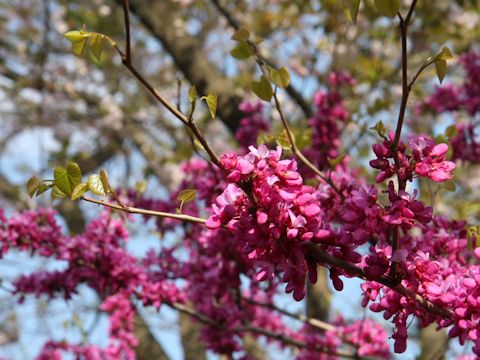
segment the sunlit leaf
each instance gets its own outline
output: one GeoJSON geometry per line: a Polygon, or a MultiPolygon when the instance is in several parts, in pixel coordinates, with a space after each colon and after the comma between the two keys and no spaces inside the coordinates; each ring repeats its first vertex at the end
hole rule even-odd
{"type": "Polygon", "coordinates": [[[334,159],[328,158],[328,162],[331,168],[335,168],[338,165],[342,163],[346,156],[347,155],[343,154],[334,159]]]}
{"type": "Polygon", "coordinates": [[[356,24],[359,10],[360,4],[360,0],[347,0],[349,7],[349,12],[353,22],[356,24]]]}
{"type": "Polygon", "coordinates": [[[231,38],[234,40],[238,41],[243,40],[245,41],[249,39],[250,35],[250,33],[247,29],[243,28],[241,28],[234,33],[231,38]]]}
{"type": "Polygon", "coordinates": [[[89,38],[90,44],[90,51],[94,58],[98,61],[100,61],[104,48],[104,40],[105,36],[103,34],[95,33],[91,33],[90,40],[89,38]]]}
{"type": "Polygon", "coordinates": [[[190,103],[194,103],[198,97],[197,92],[195,85],[192,85],[189,90],[188,93],[189,101],[190,103]]]}
{"type": "Polygon", "coordinates": [[[235,58],[241,60],[247,59],[254,54],[252,50],[245,40],[239,40],[235,48],[231,50],[231,55],[235,58]]]}
{"type": "Polygon", "coordinates": [[[96,174],[91,174],[93,175],[90,175],[87,182],[88,186],[88,190],[97,195],[106,195],[100,176],[96,174]]]}
{"type": "Polygon", "coordinates": [[[187,203],[194,200],[196,197],[196,193],[198,192],[194,189],[184,189],[186,190],[182,190],[178,195],[178,200],[184,203],[187,203]]]}
{"type": "Polygon", "coordinates": [[[262,75],[260,81],[254,81],[252,84],[252,89],[255,94],[261,99],[265,101],[270,102],[271,99],[273,95],[273,92],[272,87],[269,81],[266,77],[262,75]]]}
{"type": "Polygon", "coordinates": [[[205,98],[206,102],[210,112],[211,117],[214,118],[215,118],[217,106],[217,95],[215,92],[211,91],[205,98]]]}
{"type": "Polygon", "coordinates": [[[400,0],[375,0],[374,2],[376,8],[380,14],[392,18],[396,16],[400,9],[400,0]]]}
{"type": "Polygon", "coordinates": [[[107,172],[103,169],[101,170],[100,171],[100,179],[102,183],[103,188],[106,194],[113,192],[111,190],[111,188],[109,182],[108,176],[107,172]]]}
{"type": "Polygon", "coordinates": [[[445,60],[438,60],[435,62],[436,72],[440,83],[442,83],[446,75],[447,69],[447,61],[445,60]]]}
{"type": "Polygon", "coordinates": [[[79,198],[85,194],[89,189],[89,187],[87,183],[81,183],[77,185],[72,192],[71,199],[73,201],[77,200],[79,198]]]}
{"type": "Polygon", "coordinates": [[[30,197],[32,198],[34,197],[39,185],[40,185],[40,180],[36,177],[34,176],[29,179],[27,183],[27,191],[30,197]]]}
{"type": "Polygon", "coordinates": [[[281,88],[285,88],[289,86],[290,80],[290,75],[288,70],[284,67],[283,67],[278,70],[274,69],[271,69],[271,73],[270,73],[272,81],[274,84],[281,88]]]}
{"type": "Polygon", "coordinates": [[[52,198],[60,198],[58,199],[65,198],[66,196],[66,194],[62,191],[61,190],[58,186],[53,186],[52,191],[52,198]]]}

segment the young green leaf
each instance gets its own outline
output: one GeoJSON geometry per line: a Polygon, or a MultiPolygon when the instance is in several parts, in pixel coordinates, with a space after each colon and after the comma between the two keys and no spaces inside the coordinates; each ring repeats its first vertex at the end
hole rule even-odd
{"type": "Polygon", "coordinates": [[[349,10],[350,16],[354,24],[356,24],[359,10],[360,4],[360,0],[347,0],[349,6],[349,10]]]}
{"type": "Polygon", "coordinates": [[[215,92],[211,91],[205,98],[206,102],[210,112],[211,117],[214,118],[215,118],[217,106],[217,95],[215,92]]]}
{"type": "Polygon", "coordinates": [[[36,177],[34,176],[29,179],[27,183],[27,191],[30,197],[33,198],[35,195],[40,184],[40,180],[36,177]]]}
{"type": "Polygon", "coordinates": [[[290,150],[291,148],[291,146],[288,135],[286,131],[287,130],[282,130],[277,136],[275,139],[276,143],[281,147],[285,150],[290,150]]]}
{"type": "Polygon", "coordinates": [[[338,165],[342,163],[346,156],[344,153],[343,155],[339,156],[338,157],[333,159],[329,158],[327,159],[329,164],[331,168],[335,168],[338,165]]]}
{"type": "Polygon", "coordinates": [[[442,60],[438,60],[435,62],[436,72],[440,83],[442,83],[446,75],[447,69],[447,62],[448,61],[440,59],[442,60]]]}
{"type": "Polygon", "coordinates": [[[380,14],[388,17],[393,18],[396,16],[400,9],[400,0],[375,0],[374,2],[376,8],[380,14]]]}
{"type": "Polygon", "coordinates": [[[109,182],[108,176],[107,172],[103,169],[101,170],[100,171],[100,179],[104,190],[106,194],[113,192],[111,190],[111,188],[109,182]]]}
{"type": "Polygon", "coordinates": [[[186,190],[182,190],[178,195],[178,200],[184,203],[187,203],[193,201],[196,197],[196,193],[198,192],[194,189],[184,189],[186,190]]]}
{"type": "Polygon", "coordinates": [[[196,101],[197,97],[198,97],[197,92],[195,85],[192,85],[189,90],[188,93],[189,102],[192,104],[196,101]]]}
{"type": "Polygon", "coordinates": [[[274,84],[281,88],[285,88],[289,86],[290,80],[290,75],[288,71],[285,67],[283,67],[278,70],[274,69],[271,69],[271,73],[270,73],[272,81],[274,84]]]}
{"type": "Polygon", "coordinates": [[[63,193],[69,195],[71,195],[73,189],[69,180],[67,171],[65,168],[61,167],[55,167],[54,170],[54,181],[55,187],[63,193]]]}
{"type": "Polygon", "coordinates": [[[70,182],[72,186],[72,189],[81,182],[82,175],[80,167],[75,163],[70,161],[67,165],[66,169],[68,176],[70,182]]]}
{"type": "Polygon", "coordinates": [[[93,175],[90,175],[87,182],[89,192],[90,191],[96,195],[106,195],[100,176],[96,174],[91,174],[93,175]]]}
{"type": "Polygon", "coordinates": [[[104,48],[104,41],[105,37],[103,34],[95,33],[91,33],[90,37],[90,41],[89,46],[90,44],[90,51],[94,58],[98,61],[100,61],[104,48]]]}
{"type": "Polygon", "coordinates": [[[387,130],[384,125],[382,121],[378,121],[375,126],[374,126],[369,129],[376,131],[378,135],[382,138],[386,138],[387,130]]]}
{"type": "Polygon", "coordinates": [[[236,47],[231,50],[231,55],[235,58],[239,60],[249,59],[248,58],[253,55],[253,51],[245,40],[241,40],[237,43],[236,47]]]}
{"type": "Polygon", "coordinates": [[[178,198],[181,203],[180,202],[180,206],[177,210],[177,213],[181,213],[183,208],[184,204],[194,200],[196,196],[196,190],[194,189],[184,189],[186,190],[182,190],[178,195],[178,198]]]}
{"type": "Polygon", "coordinates": [[[60,167],[54,167],[54,184],[60,191],[66,195],[71,196],[72,192],[76,185],[78,185],[81,181],[81,171],[79,167],[76,163],[69,162],[66,168],[60,167]]]}
{"type": "Polygon", "coordinates": [[[82,30],[77,30],[79,31],[71,31],[64,34],[65,38],[69,41],[70,41],[72,48],[72,53],[77,56],[82,57],[85,55],[85,51],[87,47],[88,39],[90,35],[91,34],[82,30]]]}
{"type": "Polygon", "coordinates": [[[270,102],[273,95],[273,92],[271,84],[268,79],[264,76],[262,75],[260,81],[254,81],[251,86],[254,93],[261,99],[265,101],[270,102]]]}
{"type": "Polygon", "coordinates": [[[241,28],[234,33],[231,38],[232,39],[236,41],[242,41],[240,40],[246,41],[248,40],[250,36],[250,32],[246,29],[245,28],[241,28]]]}
{"type": "Polygon", "coordinates": [[[66,196],[66,195],[57,185],[53,186],[51,196],[52,194],[52,198],[59,198],[59,199],[67,197],[66,196]]]}
{"type": "Polygon", "coordinates": [[[39,184],[37,188],[36,193],[35,195],[38,196],[42,194],[48,190],[53,187],[53,184],[51,184],[47,185],[47,184],[43,182],[39,184]]]}
{"type": "Polygon", "coordinates": [[[77,185],[72,192],[71,199],[73,201],[77,200],[79,198],[85,194],[88,191],[89,187],[87,183],[81,183],[77,185]]]}
{"type": "Polygon", "coordinates": [[[450,60],[454,59],[454,57],[450,49],[446,46],[443,46],[441,50],[435,57],[436,60],[450,60]]]}

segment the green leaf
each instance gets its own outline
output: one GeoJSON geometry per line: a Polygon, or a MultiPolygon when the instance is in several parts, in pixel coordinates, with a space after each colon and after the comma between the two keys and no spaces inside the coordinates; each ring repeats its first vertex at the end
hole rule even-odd
{"type": "Polygon", "coordinates": [[[250,32],[246,29],[244,28],[242,28],[238,30],[232,35],[231,39],[238,41],[242,41],[240,40],[246,41],[248,40],[250,36],[250,32]]]}
{"type": "Polygon", "coordinates": [[[101,170],[100,171],[100,179],[104,190],[106,194],[113,192],[111,190],[111,188],[109,182],[108,176],[107,172],[103,169],[101,170]]]}
{"type": "Polygon", "coordinates": [[[214,118],[215,118],[217,106],[217,95],[215,92],[211,91],[205,98],[206,102],[210,112],[211,117],[214,118]]]}
{"type": "Polygon", "coordinates": [[[195,85],[192,85],[189,90],[188,93],[189,101],[190,103],[194,103],[198,97],[197,92],[195,85]]]}
{"type": "Polygon", "coordinates": [[[289,86],[290,80],[290,75],[288,71],[285,67],[283,67],[279,69],[281,70],[271,69],[270,73],[272,81],[274,84],[281,88],[286,88],[289,86]]]}
{"type": "Polygon", "coordinates": [[[82,30],[73,30],[75,31],[70,31],[64,34],[64,37],[69,41],[72,43],[77,43],[83,41],[88,38],[89,35],[90,34],[82,30]]]}
{"type": "Polygon", "coordinates": [[[35,195],[40,184],[41,184],[39,179],[38,178],[34,176],[29,179],[27,183],[27,191],[30,197],[33,198],[35,195]]]}
{"type": "Polygon", "coordinates": [[[103,34],[95,33],[91,33],[90,36],[90,51],[94,58],[98,61],[100,61],[104,48],[104,40],[105,36],[103,34]]]}
{"type": "Polygon", "coordinates": [[[72,189],[76,187],[81,181],[82,175],[80,167],[75,163],[70,161],[67,165],[66,169],[68,176],[72,189]]]}
{"type": "Polygon", "coordinates": [[[376,131],[379,136],[383,138],[385,138],[387,133],[387,130],[384,125],[382,121],[378,121],[375,126],[374,126],[369,129],[376,131]]]}
{"type": "Polygon", "coordinates": [[[196,198],[196,193],[198,192],[194,189],[184,189],[186,190],[182,190],[178,195],[178,200],[184,203],[186,203],[192,201],[196,198]]]}
{"type": "Polygon", "coordinates": [[[106,195],[105,190],[103,186],[102,181],[99,175],[95,174],[91,174],[93,175],[90,175],[87,182],[88,188],[88,190],[97,195],[106,195]]]}
{"type": "Polygon", "coordinates": [[[343,154],[334,159],[329,158],[327,159],[329,164],[331,168],[334,168],[341,163],[342,163],[346,156],[346,154],[343,154]]]}
{"type": "Polygon", "coordinates": [[[450,60],[454,59],[454,57],[450,49],[446,46],[443,46],[441,50],[435,57],[436,60],[450,60]]]}
{"type": "Polygon", "coordinates": [[[447,61],[445,60],[438,60],[435,62],[436,72],[440,83],[442,83],[446,75],[447,69],[447,61]]]}
{"type": "Polygon", "coordinates": [[[290,150],[291,148],[291,146],[289,138],[287,133],[285,129],[281,131],[275,139],[276,143],[281,147],[285,150],[290,150]]]}
{"type": "Polygon", "coordinates": [[[249,57],[253,55],[253,51],[245,40],[241,40],[237,43],[236,47],[231,50],[231,55],[235,58],[241,60],[248,59],[249,57]]]}
{"type": "Polygon", "coordinates": [[[148,185],[148,183],[144,180],[139,180],[141,181],[137,181],[135,185],[135,189],[138,194],[144,194],[146,192],[148,185]]]}
{"type": "Polygon", "coordinates": [[[48,190],[53,187],[53,184],[48,185],[42,182],[43,183],[40,183],[38,187],[35,195],[38,196],[42,194],[48,190]]]}
{"type": "Polygon", "coordinates": [[[89,187],[87,183],[79,183],[74,189],[71,196],[71,200],[74,201],[76,200],[85,194],[89,189],[89,187]]]}
{"type": "Polygon", "coordinates": [[[60,198],[58,199],[65,198],[66,196],[66,194],[62,191],[61,190],[58,186],[53,186],[52,191],[52,197],[55,198],[60,198]]]}
{"type": "Polygon", "coordinates": [[[269,81],[266,77],[262,75],[260,81],[254,81],[251,86],[254,93],[261,99],[265,101],[270,102],[273,95],[273,92],[272,87],[269,81]]]}
{"type": "Polygon", "coordinates": [[[69,196],[71,195],[73,190],[81,181],[81,171],[77,164],[72,162],[67,163],[67,168],[59,167],[54,167],[54,183],[57,188],[63,193],[69,196]]]}
{"type": "Polygon", "coordinates": [[[400,9],[400,0],[375,0],[374,2],[376,8],[380,14],[388,17],[393,18],[396,16],[400,9]]]}
{"type": "Polygon", "coordinates": [[[90,35],[91,34],[82,30],[78,30],[80,31],[72,31],[68,32],[64,35],[67,40],[71,42],[71,45],[72,53],[77,56],[82,57],[85,55],[85,51],[87,47],[88,39],[90,35]]]}
{"type": "Polygon", "coordinates": [[[456,126],[454,125],[448,126],[445,132],[446,138],[447,136],[449,140],[450,139],[457,135],[458,131],[456,126]]]}
{"type": "Polygon", "coordinates": [[[54,170],[54,181],[55,187],[63,193],[69,195],[71,195],[72,191],[73,190],[70,182],[68,178],[68,174],[66,169],[62,167],[55,167],[54,170]]]}
{"type": "Polygon", "coordinates": [[[356,24],[360,5],[360,0],[347,0],[349,6],[349,10],[350,16],[351,17],[354,24],[356,24]]]}
{"type": "Polygon", "coordinates": [[[194,200],[196,196],[196,190],[194,189],[184,189],[186,190],[182,190],[178,195],[178,198],[181,203],[180,202],[180,206],[177,210],[177,213],[181,213],[183,208],[184,204],[194,200]]]}

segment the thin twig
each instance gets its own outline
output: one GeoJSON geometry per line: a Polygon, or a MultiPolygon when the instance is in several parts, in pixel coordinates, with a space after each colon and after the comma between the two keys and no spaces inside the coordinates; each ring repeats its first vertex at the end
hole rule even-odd
{"type": "MultiPolygon", "coordinates": [[[[228,330],[238,333],[250,332],[256,334],[262,335],[267,337],[281,341],[283,343],[299,348],[308,348],[320,353],[347,358],[363,360],[373,360],[373,358],[363,357],[348,351],[342,350],[332,351],[327,348],[316,346],[311,346],[304,342],[294,339],[283,334],[268,330],[268,329],[258,327],[250,325],[244,325],[246,326],[241,326],[228,330]]],[[[194,318],[203,323],[219,328],[224,328],[225,325],[183,304],[177,303],[165,303],[169,306],[194,318]]]]}
{"type": "Polygon", "coordinates": [[[93,198],[86,196],[82,196],[81,199],[88,202],[93,203],[110,208],[116,210],[123,211],[128,213],[159,217],[164,218],[169,218],[184,221],[204,224],[206,221],[206,219],[200,218],[185,214],[176,214],[143,209],[127,206],[123,206],[106,201],[93,198]]]}
{"type": "MultiPolygon", "coordinates": [[[[127,41],[126,53],[123,52],[115,42],[109,38],[111,44],[120,56],[123,64],[147,89],[165,108],[192,131],[209,156],[211,161],[221,169],[223,169],[218,156],[209,144],[195,123],[180,111],[164,97],[160,93],[136,68],[131,61],[130,46],[130,40],[127,41]]],[[[124,5],[125,31],[127,39],[130,39],[130,30],[129,15],[128,0],[124,0],[124,5]]]]}
{"type": "MultiPolygon", "coordinates": [[[[404,19],[399,12],[398,15],[400,22],[401,43],[402,53],[402,98],[397,123],[394,139],[392,144],[392,148],[394,160],[397,171],[397,175],[399,191],[404,191],[406,188],[406,179],[402,179],[400,176],[399,171],[401,167],[400,159],[398,153],[398,148],[405,117],[406,109],[411,88],[409,87],[408,78],[408,49],[407,45],[408,37],[408,27],[417,2],[417,0],[413,0],[409,9],[408,16],[404,19]]],[[[392,239],[392,249],[393,253],[399,248],[399,227],[394,227],[392,239]]],[[[396,277],[398,270],[398,262],[392,262],[391,271],[393,277],[396,277]]]]}
{"type": "Polygon", "coordinates": [[[123,7],[124,17],[125,29],[126,51],[125,59],[127,63],[131,63],[131,45],[130,26],[129,5],[129,0],[123,0],[123,7]]]}
{"type": "Polygon", "coordinates": [[[243,300],[254,305],[265,307],[280,313],[289,317],[303,322],[313,327],[323,331],[333,331],[337,328],[334,325],[321,321],[317,319],[308,317],[303,315],[294,314],[283,309],[279,308],[273,304],[269,303],[265,303],[256,301],[250,298],[244,297],[243,296],[243,300]]]}
{"type": "Polygon", "coordinates": [[[278,112],[284,128],[287,134],[291,149],[294,155],[300,160],[311,170],[318,176],[323,180],[328,183],[341,198],[343,201],[344,195],[331,179],[323,174],[319,169],[304,156],[300,149],[296,146],[295,138],[286,119],[284,115],[275,89],[273,96],[275,102],[275,106],[278,112]]]}

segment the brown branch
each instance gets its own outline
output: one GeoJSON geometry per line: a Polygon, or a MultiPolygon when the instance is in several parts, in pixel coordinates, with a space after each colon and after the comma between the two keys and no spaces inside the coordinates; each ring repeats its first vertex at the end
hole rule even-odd
{"type": "Polygon", "coordinates": [[[127,206],[122,206],[118,204],[111,203],[107,201],[93,198],[86,196],[82,196],[81,199],[85,201],[106,207],[116,210],[123,211],[128,213],[159,217],[164,218],[169,218],[189,222],[205,224],[206,219],[196,217],[185,214],[176,214],[143,209],[127,206]]]}
{"type": "MultiPolygon", "coordinates": [[[[123,64],[145,87],[166,109],[185,125],[192,131],[207,153],[213,163],[221,169],[223,169],[218,156],[209,144],[193,120],[189,118],[180,111],[164,97],[160,93],[136,68],[130,60],[129,56],[123,52],[113,40],[109,38],[111,44],[120,56],[123,64]]],[[[129,22],[125,22],[125,26],[129,26],[129,22]]],[[[128,7],[124,11],[129,12],[128,7]]],[[[128,13],[124,18],[128,19],[128,13]]],[[[126,29],[126,33],[130,33],[130,31],[126,29]]]]}
{"type": "MultiPolygon", "coordinates": [[[[373,360],[373,358],[363,357],[351,352],[343,350],[331,351],[330,350],[319,346],[313,347],[304,342],[296,340],[283,334],[272,331],[262,328],[250,325],[236,327],[230,331],[237,333],[242,333],[247,332],[268,337],[269,338],[275,339],[291,346],[299,348],[308,348],[320,353],[324,353],[329,355],[361,360],[373,360]]],[[[218,328],[224,328],[224,325],[197,311],[183,304],[177,303],[165,303],[169,306],[179,311],[189,315],[201,322],[218,328]]]]}
{"type": "Polygon", "coordinates": [[[443,317],[450,318],[454,315],[451,311],[441,308],[435,305],[428,300],[401,285],[398,284],[397,280],[390,277],[386,277],[372,278],[367,275],[364,270],[344,260],[335,257],[326,253],[313,243],[310,242],[306,244],[307,256],[321,264],[327,264],[341,269],[349,274],[365,280],[374,281],[382,284],[388,287],[411,300],[415,301],[427,311],[431,313],[443,317]]]}
{"type": "Polygon", "coordinates": [[[256,301],[250,298],[244,297],[243,296],[243,300],[254,305],[265,307],[280,313],[289,317],[303,322],[313,327],[323,331],[332,331],[336,329],[335,326],[320,320],[302,315],[294,314],[283,309],[279,308],[273,304],[269,303],[265,303],[256,301]]]}
{"type": "MultiPolygon", "coordinates": [[[[400,178],[399,172],[401,165],[398,153],[398,147],[404,122],[408,100],[411,89],[408,82],[408,49],[407,45],[408,37],[408,27],[417,2],[417,0],[413,0],[409,9],[408,16],[404,19],[399,12],[398,15],[400,22],[401,43],[402,53],[402,98],[397,123],[394,139],[392,145],[393,156],[397,171],[397,175],[399,190],[404,191],[406,188],[406,180],[400,178]]],[[[399,227],[394,227],[392,239],[392,251],[393,253],[399,248],[399,227]]],[[[398,264],[397,262],[392,262],[391,270],[393,277],[396,277],[398,264]]]]}
{"type": "Polygon", "coordinates": [[[129,4],[129,0],[123,0],[123,8],[125,27],[125,31],[126,51],[126,62],[131,63],[131,46],[130,25],[129,4]]]}

